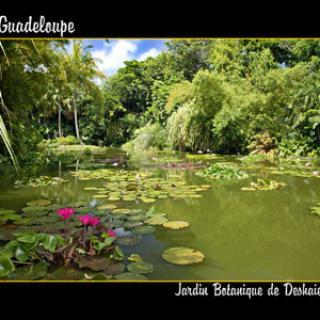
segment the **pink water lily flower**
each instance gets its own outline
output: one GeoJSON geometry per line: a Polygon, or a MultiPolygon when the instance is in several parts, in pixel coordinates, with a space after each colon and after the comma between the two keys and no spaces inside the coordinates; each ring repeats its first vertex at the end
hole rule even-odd
{"type": "Polygon", "coordinates": [[[75,212],[75,210],[71,208],[62,208],[57,210],[57,214],[63,218],[63,220],[66,220],[70,218],[75,212]]]}
{"type": "Polygon", "coordinates": [[[86,215],[79,216],[78,219],[81,223],[85,226],[90,224],[90,218],[91,218],[90,214],[84,214],[86,215]]]}
{"type": "Polygon", "coordinates": [[[91,226],[95,226],[99,224],[100,224],[100,218],[96,216],[90,216],[90,220],[89,223],[91,226]]]}
{"type": "Polygon", "coordinates": [[[107,232],[110,237],[116,237],[116,233],[112,230],[108,230],[108,232],[107,232]]]}

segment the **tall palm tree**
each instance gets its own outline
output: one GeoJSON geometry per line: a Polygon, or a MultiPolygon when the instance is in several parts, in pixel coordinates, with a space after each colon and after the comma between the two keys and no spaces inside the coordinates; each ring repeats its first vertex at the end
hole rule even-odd
{"type": "Polygon", "coordinates": [[[97,67],[96,63],[89,52],[84,50],[86,49],[83,46],[82,41],[78,41],[74,40],[72,43],[72,52],[66,56],[66,64],[65,68],[67,75],[68,83],[71,95],[71,99],[74,116],[74,120],[76,135],[77,139],[82,143],[81,138],[79,131],[78,118],[78,105],[80,101],[81,96],[95,87],[96,85],[93,80],[96,78],[105,78],[104,74],[99,71],[97,67]]]}

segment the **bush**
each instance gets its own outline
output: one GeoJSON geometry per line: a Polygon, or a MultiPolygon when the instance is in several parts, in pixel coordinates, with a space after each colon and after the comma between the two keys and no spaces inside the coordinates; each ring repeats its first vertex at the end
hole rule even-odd
{"type": "Polygon", "coordinates": [[[162,127],[157,123],[155,124],[149,124],[135,131],[133,140],[126,143],[122,146],[123,150],[130,153],[135,153],[148,150],[148,149],[153,148],[160,150],[163,150],[167,145],[167,133],[166,129],[162,127]]]}
{"type": "Polygon", "coordinates": [[[80,144],[80,142],[76,137],[69,135],[68,136],[54,139],[53,140],[52,142],[54,143],[55,142],[59,145],[73,145],[80,144]]]}

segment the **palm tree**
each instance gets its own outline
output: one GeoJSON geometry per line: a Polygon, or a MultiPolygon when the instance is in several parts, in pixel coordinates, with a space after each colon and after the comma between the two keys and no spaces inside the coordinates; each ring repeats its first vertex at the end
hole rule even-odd
{"type": "Polygon", "coordinates": [[[66,56],[66,63],[65,68],[67,76],[68,84],[70,91],[71,95],[71,99],[74,116],[74,121],[76,136],[78,140],[82,143],[81,138],[79,131],[78,120],[78,105],[80,101],[81,96],[85,93],[96,87],[96,85],[93,80],[96,78],[105,78],[104,74],[99,71],[97,67],[96,63],[89,52],[84,50],[86,49],[82,46],[82,41],[78,41],[74,40],[72,44],[72,52],[66,56]]]}

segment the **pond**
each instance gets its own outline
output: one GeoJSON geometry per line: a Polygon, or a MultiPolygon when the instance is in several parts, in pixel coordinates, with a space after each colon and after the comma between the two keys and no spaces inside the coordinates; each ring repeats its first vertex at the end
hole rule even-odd
{"type": "MultiPolygon", "coordinates": [[[[18,179],[9,168],[1,168],[0,199],[0,208],[15,210],[19,215],[30,201],[42,199],[50,200],[56,207],[72,207],[80,203],[84,206],[110,204],[121,208],[142,210],[146,212],[151,209],[159,213],[166,213],[165,218],[170,221],[186,221],[190,226],[177,230],[170,229],[160,225],[154,225],[155,232],[142,235],[139,243],[128,246],[119,244],[125,258],[136,253],[145,261],[153,265],[153,271],[144,275],[151,280],[303,280],[320,279],[320,216],[311,213],[310,208],[317,205],[320,199],[320,178],[285,174],[270,170],[276,168],[269,163],[254,164],[247,168],[251,175],[247,178],[226,182],[197,175],[196,173],[209,163],[222,162],[240,163],[239,158],[227,156],[215,157],[200,161],[193,159],[179,161],[186,157],[182,153],[175,160],[156,158],[133,160],[117,149],[111,149],[105,154],[101,154],[90,161],[78,161],[72,164],[62,162],[39,168],[35,166],[23,168],[22,176],[47,176],[63,178],[66,182],[36,187],[15,183],[18,179]],[[94,179],[88,172],[94,172],[103,168],[113,171],[144,172],[146,181],[158,178],[173,181],[182,186],[181,192],[167,197],[145,196],[152,201],[133,200],[126,198],[116,198],[122,188],[116,188],[104,198],[103,188],[107,181],[103,178],[94,179]],[[162,256],[164,250],[173,247],[186,247],[200,251],[205,257],[202,262],[190,265],[175,265],[164,260],[162,256]],[[279,190],[245,192],[240,189],[249,185],[256,177],[269,178],[284,182],[287,186],[279,190]],[[196,190],[198,186],[206,186],[201,190],[196,190]],[[192,192],[186,187],[193,186],[192,192]],[[83,176],[79,172],[87,172],[83,176]]],[[[17,227],[13,223],[0,225],[0,246],[4,246],[7,240],[5,234],[17,227]]],[[[54,279],[68,279],[68,271],[64,272],[62,267],[61,276],[54,279]]],[[[33,225],[25,225],[23,230],[34,229],[33,225]]],[[[51,279],[47,275],[43,279],[51,279]]]]}

